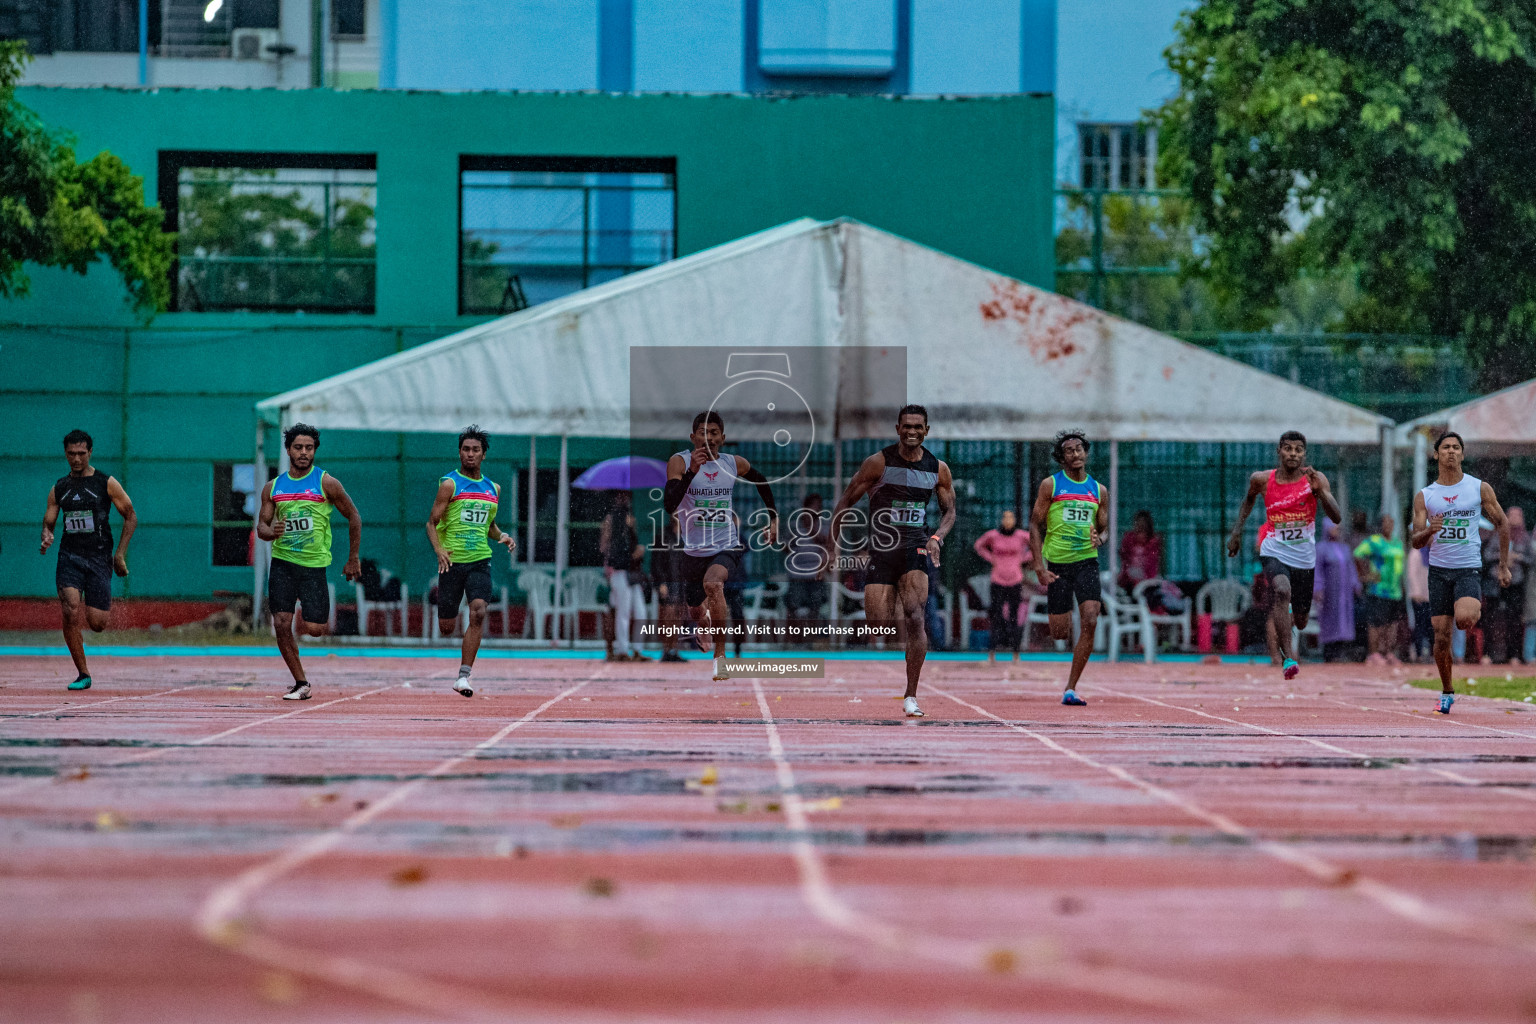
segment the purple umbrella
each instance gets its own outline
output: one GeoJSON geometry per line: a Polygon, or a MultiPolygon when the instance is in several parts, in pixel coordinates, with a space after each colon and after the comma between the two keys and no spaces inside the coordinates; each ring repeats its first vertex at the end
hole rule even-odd
{"type": "Polygon", "coordinates": [[[603,461],[587,469],[570,485],[574,488],[592,490],[633,490],[647,488],[664,488],[667,478],[667,465],[664,461],[640,456],[622,456],[603,461]]]}

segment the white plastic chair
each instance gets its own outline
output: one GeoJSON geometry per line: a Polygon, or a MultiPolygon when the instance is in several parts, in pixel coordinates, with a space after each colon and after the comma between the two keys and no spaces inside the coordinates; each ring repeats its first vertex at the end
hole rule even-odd
{"type": "Polygon", "coordinates": [[[1098,623],[1107,630],[1107,655],[1110,662],[1116,662],[1122,650],[1123,640],[1127,637],[1138,637],[1142,646],[1145,663],[1152,664],[1155,660],[1155,630],[1146,613],[1146,607],[1144,601],[1131,601],[1117,588],[1110,586],[1103,589],[1103,609],[1098,623]]]}
{"type": "Polygon", "coordinates": [[[1237,622],[1252,604],[1252,596],[1248,587],[1239,580],[1231,578],[1209,580],[1196,593],[1195,606],[1197,615],[1210,615],[1213,623],[1237,622]]]}
{"type": "Polygon", "coordinates": [[[562,591],[556,612],[557,626],[556,639],[566,638],[573,642],[580,637],[580,614],[584,611],[594,612],[601,616],[608,608],[607,602],[598,601],[598,593],[606,582],[601,570],[588,567],[566,569],[562,582],[562,591]]]}
{"type": "Polygon", "coordinates": [[[853,611],[838,615],[840,619],[852,621],[857,620],[865,620],[867,617],[864,605],[864,595],[862,591],[853,591],[840,582],[836,582],[833,587],[833,600],[839,600],[846,599],[856,603],[857,607],[853,611]]]}
{"type": "Polygon", "coordinates": [[[1132,592],[1132,598],[1141,606],[1143,615],[1151,625],[1154,639],[1159,626],[1177,626],[1180,631],[1182,649],[1188,649],[1192,646],[1193,626],[1192,609],[1187,605],[1183,612],[1175,614],[1167,613],[1156,613],[1151,610],[1146,597],[1147,591],[1160,587],[1165,581],[1160,578],[1151,578],[1137,583],[1132,592]]]}
{"type": "Polygon", "coordinates": [[[785,605],[786,585],[779,582],[770,581],[745,588],[743,592],[744,609],[746,621],[753,622],[768,619],[783,619],[788,613],[785,605]]]}
{"type": "MultiPolygon", "coordinates": [[[[1028,601],[1023,626],[1025,633],[1023,646],[1027,647],[1030,630],[1030,626],[1037,624],[1049,627],[1050,619],[1048,608],[1048,597],[1044,592],[1031,595],[1028,601]]],[[[1065,641],[1058,640],[1053,642],[1058,650],[1064,650],[1066,645],[1065,641]]]]}
{"type": "Polygon", "coordinates": [[[545,626],[547,617],[557,613],[553,577],[540,569],[525,569],[517,578],[518,588],[524,592],[527,598],[527,605],[522,636],[540,640],[545,639],[545,626]]]}

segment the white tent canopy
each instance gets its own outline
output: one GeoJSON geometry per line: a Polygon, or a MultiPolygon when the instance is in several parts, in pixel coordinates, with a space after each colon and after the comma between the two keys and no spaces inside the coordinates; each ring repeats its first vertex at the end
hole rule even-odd
{"type": "Polygon", "coordinates": [[[1397,445],[1414,448],[1414,486],[1421,487],[1428,483],[1428,447],[1441,431],[1452,431],[1461,435],[1469,452],[1477,455],[1500,456],[1536,451],[1536,378],[1473,400],[1430,413],[1398,426],[1395,433],[1397,445]]]}
{"type": "MultiPolygon", "coordinates": [[[[1390,420],[1225,357],[858,222],[802,219],[507,316],[260,402],[255,408],[264,423],[303,421],[330,429],[455,432],[471,421],[496,434],[631,437],[630,350],[649,347],[697,347],[719,351],[791,347],[905,349],[907,399],[927,406],[937,439],[1046,439],[1066,425],[1109,443],[1112,529],[1118,441],[1151,440],[1210,442],[1271,441],[1296,428],[1318,443],[1379,445],[1390,420]]],[[[885,417],[847,415],[851,395],[846,381],[836,381],[806,398],[816,423],[835,425],[820,440],[894,434],[885,417]]],[[[557,573],[563,564],[563,528],[557,540],[557,573]]],[[[880,396],[852,395],[861,409],[880,396]]]]}

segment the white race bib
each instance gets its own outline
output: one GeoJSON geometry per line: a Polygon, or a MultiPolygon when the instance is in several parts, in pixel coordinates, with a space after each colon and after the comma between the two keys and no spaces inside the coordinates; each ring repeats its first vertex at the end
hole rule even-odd
{"type": "Polygon", "coordinates": [[[1063,523],[1088,524],[1094,519],[1094,510],[1087,507],[1068,505],[1063,509],[1063,523]]]}
{"type": "Polygon", "coordinates": [[[69,534],[85,534],[94,532],[94,513],[90,510],[65,512],[63,517],[64,523],[64,533],[69,534]]]}
{"type": "Polygon", "coordinates": [[[285,532],[292,532],[305,533],[313,531],[314,526],[312,517],[308,515],[303,515],[285,519],[285,532]]]}
{"type": "Polygon", "coordinates": [[[892,501],[890,507],[892,521],[895,525],[911,527],[924,527],[926,519],[926,502],[908,501],[892,501]]]}
{"type": "Polygon", "coordinates": [[[698,513],[697,521],[705,525],[722,525],[731,521],[731,499],[698,499],[694,501],[694,506],[698,513]]]}
{"type": "Polygon", "coordinates": [[[460,521],[466,524],[480,526],[487,525],[490,520],[490,511],[484,508],[464,507],[460,509],[460,521]]]}

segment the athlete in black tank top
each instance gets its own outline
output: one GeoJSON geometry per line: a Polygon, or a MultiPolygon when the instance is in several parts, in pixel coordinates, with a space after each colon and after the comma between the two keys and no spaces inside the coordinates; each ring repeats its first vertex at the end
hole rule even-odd
{"type": "Polygon", "coordinates": [[[924,407],[908,404],[898,414],[897,429],[899,442],[866,459],[837,503],[832,519],[832,540],[837,551],[841,526],[854,505],[868,492],[870,499],[870,566],[864,593],[867,623],[877,627],[898,624],[905,642],[907,678],[903,712],[910,717],[923,716],[915,696],[928,647],[924,618],[929,588],[929,571],[939,566],[942,542],[955,524],[953,483],[949,468],[922,445],[930,429],[924,407]],[[927,506],[930,498],[936,496],[941,518],[936,529],[929,530],[927,506]]]}
{"type": "Polygon", "coordinates": [[[62,528],[55,579],[63,617],[63,634],[79,676],[68,688],[81,691],[92,685],[83,649],[82,625],[98,633],[107,628],[111,599],[111,575],[127,576],[126,551],[137,522],[131,501],[117,480],[91,466],[91,436],[76,429],[64,438],[64,448],[71,472],[50,488],[39,550],[45,554],[55,539],[55,527],[62,528]],[[114,506],[123,518],[121,536],[114,554],[108,514],[114,506]]]}

